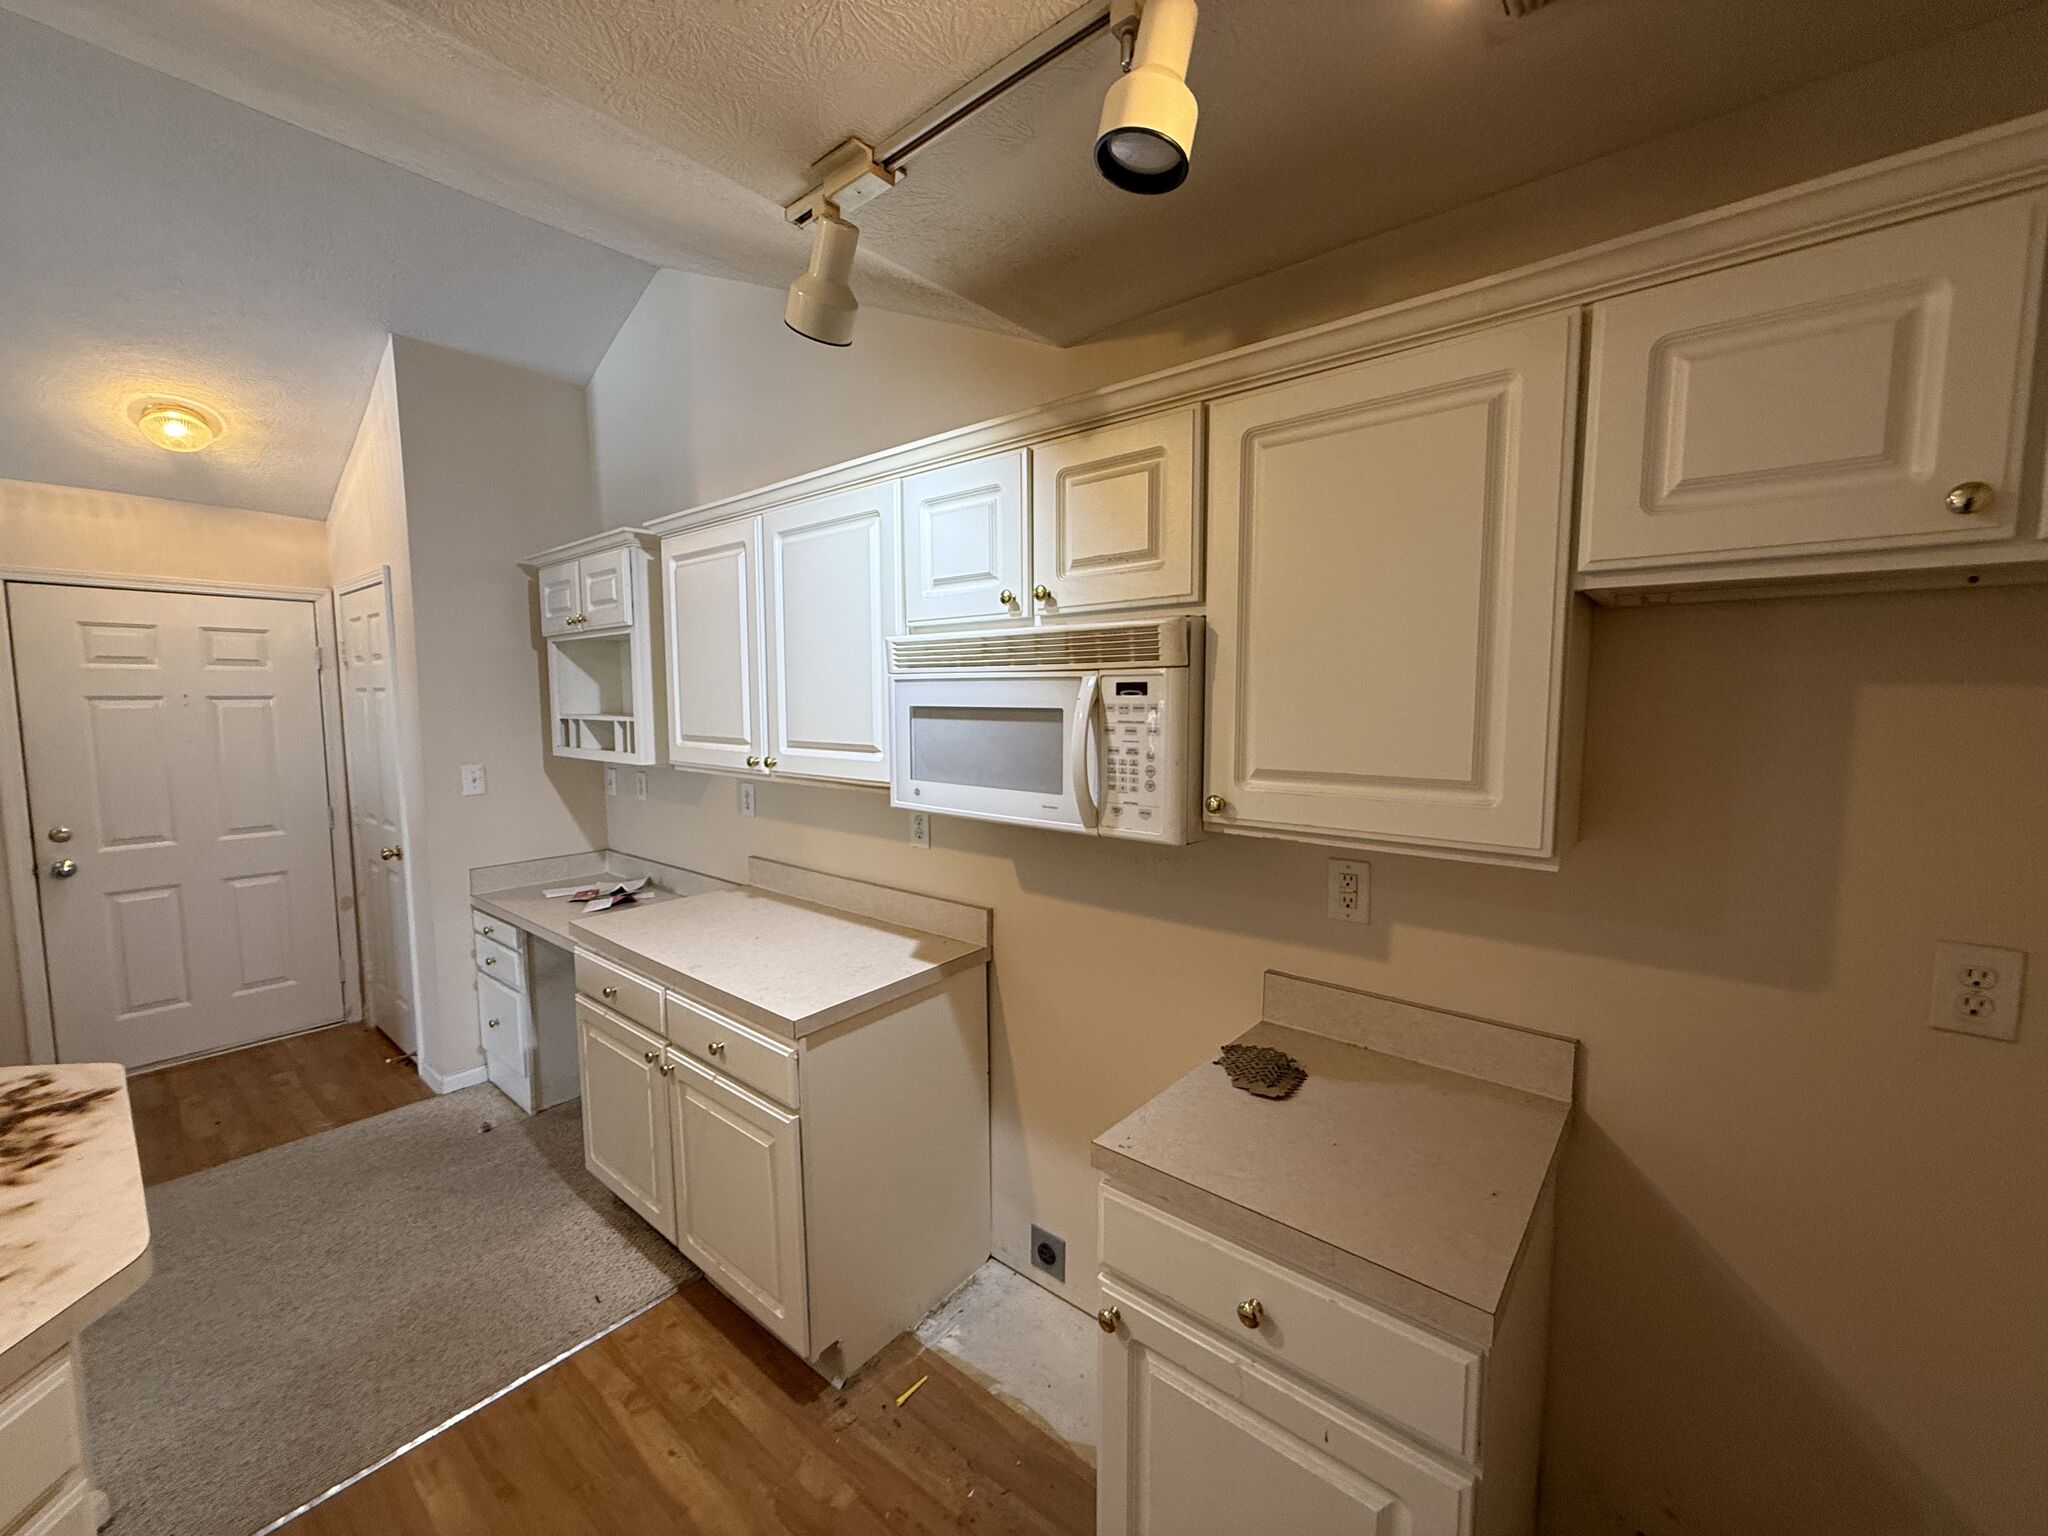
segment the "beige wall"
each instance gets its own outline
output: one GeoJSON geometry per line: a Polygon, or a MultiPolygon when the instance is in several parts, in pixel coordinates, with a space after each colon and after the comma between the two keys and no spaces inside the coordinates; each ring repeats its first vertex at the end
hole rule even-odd
{"type": "Polygon", "coordinates": [[[422,1059],[442,1079],[481,1066],[470,944],[468,874],[472,867],[603,846],[606,837],[600,767],[552,757],[544,714],[544,656],[530,584],[515,566],[520,557],[597,530],[584,388],[440,347],[398,337],[394,344],[396,399],[402,429],[403,489],[414,628],[422,792],[409,857],[429,929],[420,1006],[422,1059]],[[483,763],[489,788],[483,796],[461,796],[459,773],[463,763],[483,763]]]}
{"type": "MultiPolygon", "coordinates": [[[[325,532],[318,521],[242,509],[232,509],[0,479],[0,567],[284,587],[325,587],[325,532]]],[[[27,1061],[28,1043],[19,964],[11,922],[0,925],[0,1065],[27,1061]]],[[[10,856],[0,842],[0,859],[10,856]]]]}

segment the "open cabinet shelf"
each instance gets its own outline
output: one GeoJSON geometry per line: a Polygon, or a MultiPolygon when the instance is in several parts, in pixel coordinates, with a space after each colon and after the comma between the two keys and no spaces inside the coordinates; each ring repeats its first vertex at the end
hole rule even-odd
{"type": "Polygon", "coordinates": [[[655,713],[660,695],[652,637],[656,621],[649,579],[651,560],[638,535],[627,531],[538,557],[543,622],[548,658],[551,751],[558,757],[642,765],[656,761],[662,727],[655,713]],[[547,622],[549,592],[568,589],[573,595],[556,605],[574,608],[578,619],[611,618],[624,620],[595,630],[547,622]],[[603,600],[577,596],[579,582],[603,592],[603,600]],[[592,581],[583,582],[584,571],[599,573],[592,581]]]}

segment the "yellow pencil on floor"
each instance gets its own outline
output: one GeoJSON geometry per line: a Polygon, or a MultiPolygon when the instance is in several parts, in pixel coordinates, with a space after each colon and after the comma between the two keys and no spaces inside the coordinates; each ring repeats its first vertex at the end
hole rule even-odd
{"type": "Polygon", "coordinates": [[[894,1400],[899,1408],[928,1381],[929,1376],[922,1376],[894,1400]]]}

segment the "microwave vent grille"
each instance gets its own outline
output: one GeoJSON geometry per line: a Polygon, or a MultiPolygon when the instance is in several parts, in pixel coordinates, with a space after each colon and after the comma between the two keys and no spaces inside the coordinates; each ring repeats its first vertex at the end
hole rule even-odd
{"type": "Polygon", "coordinates": [[[1186,665],[1187,657],[1186,620],[1150,623],[1049,628],[1018,633],[982,634],[968,633],[891,638],[889,642],[891,670],[900,674],[969,670],[1092,670],[1186,665]]]}

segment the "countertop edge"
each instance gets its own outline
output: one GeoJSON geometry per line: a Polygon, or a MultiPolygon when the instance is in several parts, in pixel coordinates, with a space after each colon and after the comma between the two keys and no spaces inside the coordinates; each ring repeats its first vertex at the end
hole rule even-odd
{"type": "Polygon", "coordinates": [[[138,1291],[153,1271],[153,1249],[147,1236],[138,1251],[113,1272],[61,1310],[0,1351],[0,1388],[11,1384],[138,1291]]]}

